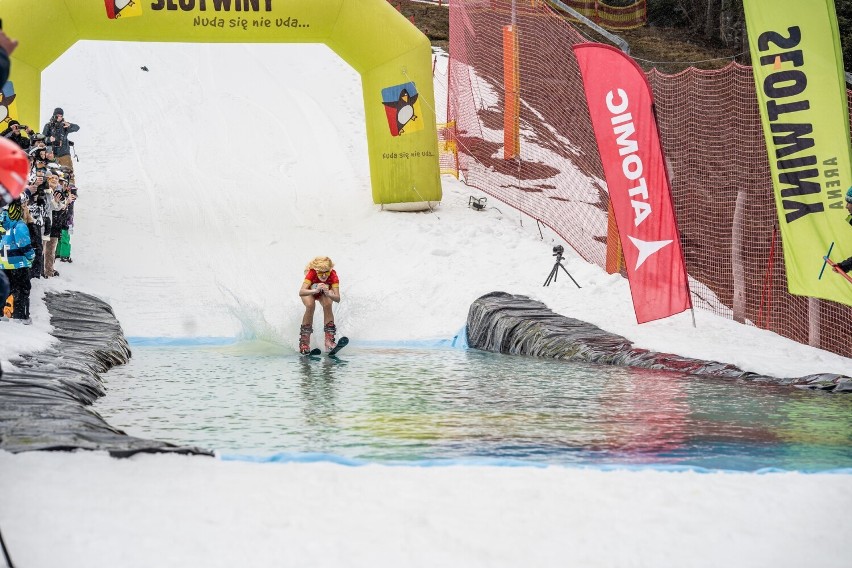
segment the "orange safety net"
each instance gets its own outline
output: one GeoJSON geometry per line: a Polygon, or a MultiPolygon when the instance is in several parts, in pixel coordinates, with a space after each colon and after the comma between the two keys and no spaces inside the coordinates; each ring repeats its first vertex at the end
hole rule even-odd
{"type": "MultiPolygon", "coordinates": [[[[623,30],[636,29],[647,24],[647,5],[646,0],[637,0],[628,6],[618,6],[610,5],[600,0],[560,0],[563,4],[573,9],[602,27],[612,30],[623,30]]],[[[554,3],[554,8],[558,10],[559,6],[554,3]]]]}
{"type": "MultiPolygon", "coordinates": [[[[782,247],[774,230],[777,221],[769,169],[751,68],[734,63],[719,71],[688,70],[672,76],[653,71],[647,75],[654,92],[661,139],[669,164],[673,195],[695,307],[768,330],[852,358],[852,308],[837,303],[790,295],[787,290],[782,247]]],[[[467,183],[533,217],[556,232],[587,261],[617,271],[616,250],[607,249],[609,199],[586,104],[581,77],[571,46],[587,40],[557,12],[545,4],[516,2],[514,8],[519,65],[520,159],[503,160],[504,82],[503,27],[512,22],[513,8],[511,0],[467,0],[450,2],[450,45],[448,118],[455,120],[459,167],[467,183]]],[[[823,278],[840,276],[827,270],[823,278]]]]}
{"type": "Polygon", "coordinates": [[[449,174],[459,178],[459,170],[458,151],[455,132],[455,120],[448,123],[440,123],[437,125],[438,135],[439,165],[441,174],[449,174]]]}

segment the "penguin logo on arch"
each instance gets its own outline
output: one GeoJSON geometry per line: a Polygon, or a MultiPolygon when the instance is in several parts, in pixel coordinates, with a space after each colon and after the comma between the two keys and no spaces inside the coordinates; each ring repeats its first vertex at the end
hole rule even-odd
{"type": "Polygon", "coordinates": [[[388,125],[392,136],[398,136],[418,131],[424,129],[423,120],[420,120],[421,114],[421,108],[418,93],[414,82],[406,83],[382,89],[382,99],[388,121],[388,125]]]}
{"type": "Polygon", "coordinates": [[[129,17],[142,16],[142,9],[141,0],[104,0],[108,19],[120,19],[129,17]]]}
{"type": "Polygon", "coordinates": [[[8,127],[8,120],[10,120],[17,117],[17,106],[15,102],[16,96],[14,89],[14,85],[12,81],[7,81],[0,92],[0,124],[0,128],[4,129],[8,127]]]}

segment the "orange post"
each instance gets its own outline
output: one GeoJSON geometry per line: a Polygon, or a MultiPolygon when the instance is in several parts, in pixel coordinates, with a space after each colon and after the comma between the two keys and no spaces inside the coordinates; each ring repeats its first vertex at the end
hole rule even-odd
{"type": "Polygon", "coordinates": [[[611,202],[608,205],[607,229],[606,266],[606,270],[609,274],[620,273],[624,263],[622,249],[618,231],[611,202]]]}
{"type": "Polygon", "coordinates": [[[504,108],[504,159],[513,159],[519,156],[519,57],[517,25],[505,25],[503,29],[504,94],[505,101],[504,108]]]}

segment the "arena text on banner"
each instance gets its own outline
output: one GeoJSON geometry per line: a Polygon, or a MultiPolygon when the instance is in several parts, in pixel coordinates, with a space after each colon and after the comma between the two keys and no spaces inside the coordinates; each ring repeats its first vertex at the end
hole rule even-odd
{"type": "Polygon", "coordinates": [[[644,73],[634,61],[617,49],[602,44],[586,43],[572,46],[581,70],[588,106],[622,246],[637,321],[641,323],[670,316],[692,307],[685,264],[671,198],[670,187],[658,131],[653,112],[653,98],[644,73]]]}
{"type": "Polygon", "coordinates": [[[849,122],[844,71],[834,0],[774,0],[770,3],[760,0],[746,0],[744,4],[757,94],[772,177],[776,207],[782,239],[788,288],[791,294],[810,296],[852,305],[852,285],[836,273],[820,278],[824,262],[823,257],[834,242],[835,255],[842,260],[852,255],[852,234],[847,223],[844,196],[852,181],[849,122]]]}

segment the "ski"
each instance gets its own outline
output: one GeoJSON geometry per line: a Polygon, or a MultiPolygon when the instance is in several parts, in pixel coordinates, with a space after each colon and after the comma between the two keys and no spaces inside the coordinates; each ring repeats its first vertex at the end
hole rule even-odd
{"type": "Polygon", "coordinates": [[[329,357],[335,356],[339,351],[347,345],[349,341],[348,337],[343,336],[345,337],[341,337],[334,348],[327,353],[329,357]]]}
{"type": "Polygon", "coordinates": [[[310,351],[306,353],[299,353],[303,356],[317,356],[321,355],[321,351],[319,348],[315,348],[310,351]]]}

